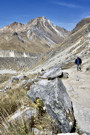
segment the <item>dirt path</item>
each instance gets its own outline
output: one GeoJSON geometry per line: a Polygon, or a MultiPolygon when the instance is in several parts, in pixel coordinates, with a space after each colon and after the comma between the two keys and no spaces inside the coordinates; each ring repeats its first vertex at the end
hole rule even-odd
{"type": "Polygon", "coordinates": [[[63,82],[65,85],[70,96],[72,100],[73,101],[74,101],[86,107],[90,108],[90,71],[86,71],[84,68],[81,72],[76,70],[76,67],[74,67],[65,71],[69,73],[69,78],[65,80],[63,80],[63,82]]]}
{"type": "Polygon", "coordinates": [[[90,133],[90,71],[86,71],[86,66],[88,65],[84,66],[83,65],[82,71],[77,71],[75,66],[69,69],[65,70],[65,71],[69,73],[69,77],[68,79],[64,79],[62,80],[64,84],[71,99],[73,104],[74,109],[75,117],[77,121],[79,128],[82,129],[82,130],[90,133]]]}

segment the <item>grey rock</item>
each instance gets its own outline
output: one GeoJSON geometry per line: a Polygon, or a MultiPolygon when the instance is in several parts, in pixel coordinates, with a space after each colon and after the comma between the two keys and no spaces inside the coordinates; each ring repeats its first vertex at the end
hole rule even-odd
{"type": "Polygon", "coordinates": [[[25,42],[23,38],[22,39],[21,35],[18,35],[18,39],[22,42],[24,43],[25,42]]]}
{"type": "Polygon", "coordinates": [[[21,88],[22,87],[27,90],[29,90],[31,85],[35,82],[34,81],[33,79],[28,79],[30,80],[23,80],[21,84],[21,88]]]}
{"type": "Polygon", "coordinates": [[[67,72],[63,72],[63,78],[69,78],[69,74],[67,72]]]}
{"type": "Polygon", "coordinates": [[[39,78],[33,78],[35,79],[24,80],[22,81],[21,86],[22,87],[27,90],[29,90],[31,85],[40,80],[39,78]]]}
{"type": "Polygon", "coordinates": [[[46,107],[46,109],[48,113],[52,118],[53,119],[55,120],[56,124],[58,127],[63,133],[70,132],[73,126],[74,120],[72,105],[71,101],[62,82],[60,79],[61,78],[57,78],[53,80],[51,80],[43,79],[39,81],[35,84],[32,85],[30,91],[26,94],[34,100],[32,101],[36,101],[36,97],[38,97],[42,100],[43,100],[44,103],[46,107]]]}
{"type": "Polygon", "coordinates": [[[24,109],[23,107],[21,111],[20,109],[15,112],[10,118],[9,120],[8,118],[8,122],[10,122],[14,120],[18,121],[16,120],[20,120],[20,118],[22,118],[26,120],[26,119],[30,119],[33,115],[35,118],[36,114],[36,109],[31,107],[25,107],[24,109]]]}
{"type": "Polygon", "coordinates": [[[20,81],[26,79],[27,79],[27,77],[23,75],[19,76],[13,76],[9,79],[8,84],[9,85],[14,82],[16,81],[20,81]]]}
{"type": "Polygon", "coordinates": [[[86,69],[87,71],[90,70],[90,66],[89,65],[86,69]]]}
{"type": "Polygon", "coordinates": [[[21,81],[25,79],[27,79],[27,77],[23,75],[21,76],[12,76],[9,80],[7,84],[4,89],[0,90],[0,92],[3,92],[8,90],[11,89],[11,86],[13,82],[16,82],[21,81]]]}
{"type": "Polygon", "coordinates": [[[52,131],[48,131],[46,130],[40,131],[40,130],[36,128],[32,128],[32,133],[33,131],[34,135],[52,135],[52,131]]]}
{"type": "Polygon", "coordinates": [[[53,79],[57,77],[62,77],[63,75],[63,71],[62,73],[61,68],[52,68],[50,69],[49,69],[42,73],[42,74],[41,78],[46,79],[53,79]]]}

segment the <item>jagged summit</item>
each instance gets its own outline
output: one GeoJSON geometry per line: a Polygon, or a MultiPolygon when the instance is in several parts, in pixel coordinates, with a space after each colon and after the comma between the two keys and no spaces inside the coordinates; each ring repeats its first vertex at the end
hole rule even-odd
{"type": "Polygon", "coordinates": [[[38,22],[42,21],[44,22],[44,21],[48,20],[46,17],[42,16],[43,17],[38,17],[31,20],[26,24],[31,24],[33,22],[37,22],[40,21],[38,22]]]}
{"type": "Polygon", "coordinates": [[[1,29],[0,28],[0,33],[11,33],[20,31],[24,25],[24,24],[16,22],[14,22],[12,23],[1,29]]]}
{"type": "Polygon", "coordinates": [[[57,44],[60,42],[62,42],[64,38],[68,36],[69,32],[66,30],[60,27],[58,27],[51,22],[51,21],[47,19],[43,16],[41,17],[39,17],[34,19],[27,23],[26,27],[28,31],[28,34],[30,38],[30,40],[39,39],[43,39],[45,41],[46,39],[47,43],[48,41],[50,45],[57,44]]]}
{"type": "Polygon", "coordinates": [[[0,33],[2,37],[1,38],[1,49],[3,48],[2,46],[4,46],[4,48],[7,48],[7,46],[10,46],[10,50],[12,48],[15,50],[17,50],[17,46],[19,45],[21,49],[18,50],[26,50],[32,52],[45,52],[51,48],[55,46],[59,43],[63,41],[69,34],[70,33],[66,30],[60,27],[55,26],[51,21],[47,19],[44,16],[33,19],[26,24],[22,24],[22,23],[15,22],[1,29],[0,28],[0,33]],[[17,35],[19,36],[15,37],[12,36],[16,34],[14,33],[18,33],[17,35]],[[13,42],[14,40],[15,42],[15,43],[13,42]]]}
{"type": "Polygon", "coordinates": [[[9,25],[11,27],[17,25],[15,26],[20,25],[22,26],[24,24],[17,22],[13,22],[13,23],[9,25]]]}

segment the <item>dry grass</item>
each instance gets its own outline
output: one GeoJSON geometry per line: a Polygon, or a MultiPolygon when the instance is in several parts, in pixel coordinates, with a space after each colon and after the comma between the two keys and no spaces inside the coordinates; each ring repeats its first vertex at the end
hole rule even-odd
{"type": "Polygon", "coordinates": [[[26,96],[26,92],[22,89],[16,88],[18,89],[12,89],[8,91],[7,92],[5,96],[5,94],[1,94],[0,97],[0,121],[1,121],[9,115],[13,114],[15,111],[23,105],[25,105],[29,104],[33,106],[35,104],[26,96]]]}
{"type": "Polygon", "coordinates": [[[39,53],[43,53],[49,50],[49,46],[48,45],[44,45],[46,44],[42,41],[42,42],[38,40],[32,41],[29,40],[25,34],[26,33],[20,33],[20,34],[25,42],[23,44],[23,42],[19,40],[17,36],[13,36],[12,34],[5,33],[7,34],[2,34],[0,37],[0,49],[3,50],[18,50],[20,52],[28,52],[39,53]]]}
{"type": "MultiPolygon", "coordinates": [[[[14,121],[11,123],[7,123],[7,121],[3,122],[5,123],[1,125],[1,130],[0,130],[3,135],[34,135],[34,131],[33,133],[32,128],[35,128],[42,132],[46,132],[44,131],[48,132],[50,131],[52,132],[53,130],[53,135],[55,135],[54,131],[55,132],[57,130],[55,126],[55,121],[52,121],[48,114],[46,113],[44,113],[44,115],[39,117],[35,117],[34,122],[33,124],[31,120],[31,119],[26,120],[24,119],[23,118],[18,121],[14,121]]],[[[46,135],[45,133],[44,135],[46,135]]]]}
{"type": "Polygon", "coordinates": [[[30,124],[30,120],[23,120],[23,118],[19,121],[14,121],[11,123],[5,122],[5,123],[1,125],[1,130],[0,130],[2,135],[35,135],[33,134],[32,133],[30,126],[31,122],[30,124]]]}
{"type": "Polygon", "coordinates": [[[31,119],[26,119],[20,118],[19,121],[16,121],[14,120],[9,123],[8,122],[8,118],[14,114],[20,107],[24,105],[24,106],[28,106],[36,108],[36,104],[30,99],[26,96],[26,91],[22,89],[18,88],[16,89],[12,89],[8,91],[6,95],[2,95],[2,96],[0,95],[1,100],[0,105],[0,129],[1,135],[34,135],[34,134],[31,130],[32,127],[39,129],[41,131],[47,130],[45,131],[49,132],[47,131],[52,131],[53,129],[53,127],[56,131],[55,126],[55,122],[53,121],[52,120],[49,116],[47,112],[45,112],[42,116],[38,114],[38,110],[37,112],[37,116],[33,119],[36,121],[32,124],[32,123],[31,119]]]}
{"type": "Polygon", "coordinates": [[[11,76],[10,74],[2,74],[4,75],[0,75],[0,89],[4,89],[7,84],[8,81],[11,76]]]}
{"type": "Polygon", "coordinates": [[[9,116],[14,114],[17,109],[18,109],[22,106],[27,106],[27,105],[31,107],[35,107],[35,105],[32,100],[29,99],[26,95],[26,91],[25,91],[22,89],[16,88],[18,89],[12,89],[6,92],[8,93],[4,94],[1,94],[0,97],[0,129],[1,135],[26,135],[30,133],[30,135],[32,135],[30,129],[30,121],[23,120],[23,117],[18,123],[17,121],[13,121],[10,123],[8,123],[8,120],[9,116]]]}

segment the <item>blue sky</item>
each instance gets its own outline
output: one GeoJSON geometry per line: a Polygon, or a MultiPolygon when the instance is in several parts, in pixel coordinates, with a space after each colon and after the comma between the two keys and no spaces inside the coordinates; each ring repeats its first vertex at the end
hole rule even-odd
{"type": "Polygon", "coordinates": [[[12,23],[16,21],[16,22],[20,22],[25,24],[31,20],[32,19],[39,17],[44,16],[51,21],[56,25],[66,28],[68,30],[72,30],[79,21],[84,18],[89,17],[90,17],[90,0],[1,0],[0,3],[0,28],[1,28],[12,23]]]}

